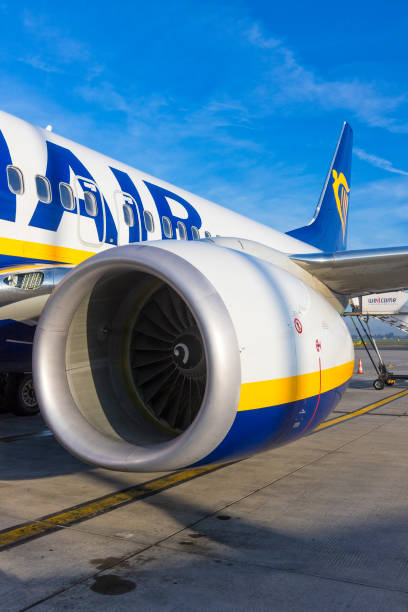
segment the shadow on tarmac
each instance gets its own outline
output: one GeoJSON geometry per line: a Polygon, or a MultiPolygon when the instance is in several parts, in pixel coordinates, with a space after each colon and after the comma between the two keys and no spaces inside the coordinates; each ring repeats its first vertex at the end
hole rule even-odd
{"type": "MultiPolygon", "coordinates": [[[[132,506],[136,522],[138,513],[148,514],[151,508],[152,521],[160,510],[172,517],[184,532],[177,534],[178,528],[169,529],[167,541],[157,535],[152,534],[152,547],[120,563],[118,558],[112,558],[107,537],[105,574],[136,584],[133,594],[125,592],[114,599],[114,603],[132,607],[136,599],[149,609],[176,609],[179,597],[183,598],[184,608],[191,610],[200,601],[200,609],[216,609],[291,610],[333,609],[333,605],[359,611],[363,600],[370,610],[399,609],[408,602],[408,542],[405,510],[388,514],[385,506],[375,506],[376,482],[366,483],[362,490],[348,490],[348,499],[341,504],[325,481],[320,499],[314,495],[317,491],[292,488],[255,494],[242,503],[216,512],[204,503],[190,501],[168,489],[164,495],[148,498],[132,506]],[[367,508],[367,500],[368,496],[373,498],[373,508],[367,508]]],[[[75,571],[70,552],[56,549],[53,555],[58,561],[52,570],[47,561],[47,572],[41,577],[41,569],[27,581],[7,571],[0,575],[0,592],[8,610],[21,609],[13,606],[17,592],[19,600],[28,597],[27,605],[95,574],[95,563],[91,551],[81,559],[81,576],[75,571]],[[22,589],[28,593],[21,597],[22,589]]],[[[101,595],[117,595],[92,589],[96,582],[81,585],[76,593],[71,588],[68,594],[70,609],[84,610],[97,603],[100,610],[111,609],[112,598],[100,599],[101,595]]],[[[63,609],[65,594],[49,603],[63,609]]],[[[25,546],[20,546],[13,552],[23,560],[25,546]]],[[[48,549],[46,537],[42,539],[44,552],[48,549]]],[[[98,559],[99,566],[103,565],[103,559],[98,559]]],[[[225,487],[224,481],[218,486],[225,487]]]]}
{"type": "Polygon", "coordinates": [[[53,436],[43,438],[32,438],[24,439],[9,443],[0,444],[0,480],[25,480],[41,478],[49,478],[64,475],[85,472],[91,470],[91,466],[81,462],[65,450],[57,441],[53,436]]]}
{"type": "MultiPolygon", "coordinates": [[[[374,376],[373,379],[365,380],[367,379],[352,379],[349,384],[348,387],[354,389],[372,389],[373,387],[374,376]]],[[[374,398],[373,401],[375,401],[374,398]]]]}
{"type": "MultiPolygon", "coordinates": [[[[53,477],[72,474],[91,473],[96,477],[96,467],[85,464],[68,453],[57,441],[52,435],[43,438],[39,437],[25,438],[11,442],[0,444],[0,481],[26,480],[53,477]]],[[[371,380],[353,378],[349,384],[350,389],[371,389],[372,393],[366,404],[383,399],[387,390],[390,395],[407,388],[408,382],[399,381],[392,387],[386,387],[381,391],[374,391],[371,380]]],[[[115,487],[121,488],[126,486],[121,478],[122,473],[105,470],[98,470],[98,477],[115,487]]],[[[11,432],[7,428],[7,421],[4,420],[1,434],[5,436],[17,434],[15,421],[11,432]]],[[[37,431],[44,429],[45,425],[41,422],[35,426],[37,431]]],[[[29,422],[22,418],[20,430],[27,430],[21,426],[29,422]]],[[[150,475],[146,473],[144,481],[150,480],[150,475]]],[[[332,413],[329,418],[335,415],[332,413]]],[[[337,407],[341,409],[341,404],[337,407]]]]}
{"type": "MultiPolygon", "coordinates": [[[[369,610],[402,609],[408,604],[408,539],[405,497],[407,479],[403,474],[393,501],[391,484],[383,485],[380,457],[377,478],[358,480],[341,478],[337,486],[334,478],[320,479],[307,474],[295,485],[290,476],[272,492],[270,487],[218,511],[205,502],[205,488],[198,487],[195,500],[171,489],[125,507],[128,513],[126,521],[137,525],[138,516],[150,516],[152,523],[162,515],[174,518],[174,525],[161,534],[152,532],[152,547],[121,564],[106,568],[107,572],[135,582],[136,590],[116,596],[114,602],[126,602],[130,610],[136,596],[149,609],[165,609],[165,602],[177,603],[179,596],[186,606],[200,600],[200,608],[209,608],[216,602],[220,609],[266,609],[299,610],[332,609],[335,602],[352,610],[360,610],[364,597],[369,610]],[[377,495],[379,483],[384,491],[377,495]]],[[[48,552],[47,536],[39,539],[29,558],[25,559],[26,546],[17,547],[12,554],[21,565],[5,565],[0,572],[0,593],[7,610],[21,609],[24,597],[26,606],[86,577],[95,576],[95,564],[91,550],[81,560],[81,572],[76,573],[72,550],[57,549],[48,552]],[[30,578],[25,577],[24,565],[38,557],[40,542],[48,561],[42,561],[48,570],[30,571],[30,578]]],[[[52,438],[45,438],[0,445],[0,480],[44,478],[67,474],[84,473],[85,478],[122,489],[121,473],[97,471],[72,457],[52,438]]],[[[77,610],[89,609],[91,601],[98,602],[98,609],[104,610],[112,607],[112,598],[97,599],[101,594],[92,594],[90,583],[80,587],[72,606],[77,610]]],[[[221,508],[230,503],[233,496],[225,492],[226,478],[212,479],[212,488],[221,508]]],[[[106,538],[106,561],[113,555],[106,538]]],[[[358,384],[368,385],[371,381],[357,380],[358,384]]],[[[64,594],[53,603],[62,603],[64,594]]],[[[122,522],[118,514],[118,529],[122,522]]]]}

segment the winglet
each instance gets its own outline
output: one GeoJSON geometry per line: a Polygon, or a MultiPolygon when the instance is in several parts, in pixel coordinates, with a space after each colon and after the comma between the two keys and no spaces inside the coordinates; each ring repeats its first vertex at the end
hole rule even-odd
{"type": "Polygon", "coordinates": [[[347,230],[351,174],[351,164],[353,133],[349,124],[345,122],[342,129],[336,148],[313,219],[308,225],[287,232],[287,234],[316,247],[324,251],[340,251],[346,249],[347,237],[347,230]]]}

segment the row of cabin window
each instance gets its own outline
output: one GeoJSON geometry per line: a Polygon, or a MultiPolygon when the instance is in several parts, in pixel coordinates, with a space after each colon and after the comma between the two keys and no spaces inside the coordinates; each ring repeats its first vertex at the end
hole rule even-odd
{"type": "MultiPolygon", "coordinates": [[[[163,232],[166,238],[173,238],[173,227],[171,222],[169,218],[163,215],[162,220],[163,232]]],[[[181,240],[188,240],[186,225],[181,221],[177,221],[177,229],[181,240]]],[[[194,226],[191,227],[191,232],[193,240],[200,240],[201,236],[198,228],[194,226]]],[[[205,235],[206,239],[211,237],[211,233],[205,230],[205,235]]]]}
{"type": "MultiPolygon", "coordinates": [[[[24,184],[22,172],[18,167],[8,165],[7,172],[8,185],[11,192],[15,194],[20,195],[24,193],[24,184]]],[[[39,200],[44,203],[50,203],[52,199],[51,185],[47,177],[40,175],[36,175],[35,178],[37,193],[39,200]]],[[[59,185],[60,199],[62,206],[67,210],[75,210],[75,201],[73,191],[69,184],[62,182],[59,185]]],[[[98,213],[98,205],[94,193],[88,191],[84,191],[84,197],[85,209],[88,215],[92,217],[96,217],[98,213]]],[[[135,222],[133,208],[128,204],[123,204],[123,215],[125,224],[130,227],[134,226],[135,222]]],[[[154,220],[152,214],[148,211],[144,209],[143,214],[146,230],[150,233],[154,233],[154,220]]],[[[168,238],[173,238],[173,227],[169,218],[163,215],[162,219],[163,233],[168,238]]],[[[188,238],[185,224],[180,221],[177,224],[180,239],[185,240],[188,238]]],[[[200,240],[200,233],[198,227],[192,226],[191,231],[193,240],[200,240]]],[[[211,238],[210,232],[205,231],[205,238],[211,238]]]]}

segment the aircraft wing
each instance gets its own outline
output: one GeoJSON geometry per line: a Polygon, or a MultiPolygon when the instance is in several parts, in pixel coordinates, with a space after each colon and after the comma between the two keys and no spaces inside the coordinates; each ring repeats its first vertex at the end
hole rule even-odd
{"type": "Polygon", "coordinates": [[[402,247],[362,250],[353,250],[328,253],[295,254],[291,256],[292,260],[328,286],[334,292],[352,297],[366,294],[408,289],[408,246],[402,247]]]}

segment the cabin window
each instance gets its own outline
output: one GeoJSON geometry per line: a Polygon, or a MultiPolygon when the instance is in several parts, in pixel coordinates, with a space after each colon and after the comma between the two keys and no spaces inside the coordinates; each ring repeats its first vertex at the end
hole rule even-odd
{"type": "Polygon", "coordinates": [[[149,211],[145,210],[143,211],[144,223],[147,231],[151,233],[155,232],[154,231],[154,220],[152,215],[149,211]]]}
{"type": "Polygon", "coordinates": [[[187,234],[186,227],[184,223],[180,221],[178,221],[177,226],[179,232],[179,236],[181,240],[187,240],[187,234]]]}
{"type": "Polygon", "coordinates": [[[170,238],[172,238],[173,234],[173,230],[172,225],[169,218],[163,215],[162,220],[163,230],[165,237],[170,238]]]}
{"type": "Polygon", "coordinates": [[[40,175],[36,175],[35,179],[37,194],[39,201],[46,203],[50,203],[52,199],[51,185],[47,177],[40,175]]]}
{"type": "Polygon", "coordinates": [[[84,195],[85,209],[86,212],[89,216],[96,217],[98,212],[97,202],[94,193],[93,193],[89,191],[84,191],[84,195]]]}
{"type": "Polygon", "coordinates": [[[127,204],[123,204],[123,213],[124,221],[127,226],[132,227],[134,226],[134,215],[133,210],[131,206],[127,204]]]}
{"type": "Polygon", "coordinates": [[[209,231],[205,231],[205,237],[207,238],[211,238],[211,233],[209,231]]]}
{"type": "Polygon", "coordinates": [[[192,236],[193,240],[200,240],[200,234],[198,228],[194,226],[191,227],[192,236]]]}
{"type": "Polygon", "coordinates": [[[20,169],[16,167],[9,165],[7,168],[7,174],[8,184],[9,188],[12,193],[20,195],[24,193],[24,188],[23,175],[20,169]]]}
{"type": "Polygon", "coordinates": [[[70,185],[66,183],[62,182],[59,185],[60,197],[61,203],[64,208],[71,211],[75,209],[75,203],[73,191],[70,185]]]}

